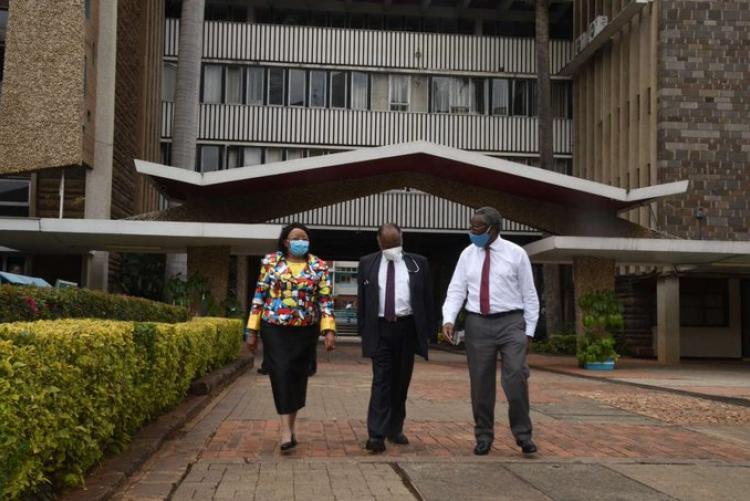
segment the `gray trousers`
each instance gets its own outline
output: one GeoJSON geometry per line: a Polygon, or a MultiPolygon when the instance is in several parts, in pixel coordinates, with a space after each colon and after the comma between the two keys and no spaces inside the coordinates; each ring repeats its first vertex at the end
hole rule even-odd
{"type": "Polygon", "coordinates": [[[472,407],[475,424],[475,435],[477,440],[494,440],[494,412],[496,395],[497,353],[501,353],[501,384],[508,402],[510,427],[516,441],[531,439],[532,426],[529,414],[527,346],[523,313],[514,313],[500,318],[489,318],[467,313],[465,325],[465,339],[470,377],[472,407]]]}

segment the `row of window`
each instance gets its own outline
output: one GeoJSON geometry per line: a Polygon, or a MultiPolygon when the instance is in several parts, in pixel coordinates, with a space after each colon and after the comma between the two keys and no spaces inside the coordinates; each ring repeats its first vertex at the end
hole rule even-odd
{"type": "MultiPolygon", "coordinates": [[[[535,36],[533,20],[530,14],[528,23],[515,20],[489,19],[478,22],[473,19],[453,16],[449,17],[440,17],[416,15],[404,15],[396,13],[330,11],[298,9],[260,8],[234,3],[207,2],[204,19],[210,21],[249,22],[269,24],[358,29],[399,31],[477,35],[477,29],[481,26],[481,34],[489,36],[510,36],[531,37],[535,36]]],[[[559,22],[550,23],[550,37],[570,39],[572,35],[571,9],[566,9],[559,22]]],[[[180,18],[180,10],[176,1],[170,0],[167,3],[167,17],[180,18]]],[[[455,0],[448,0],[444,6],[455,7],[455,0]]],[[[515,9],[524,6],[520,3],[515,9]]]]}
{"type": "MultiPolygon", "coordinates": [[[[201,103],[213,103],[333,108],[366,110],[373,109],[397,111],[427,110],[432,113],[477,114],[536,116],[536,80],[526,79],[429,76],[428,93],[412,97],[413,76],[402,74],[381,75],[354,71],[330,70],[309,70],[293,68],[208,64],[204,64],[202,72],[201,103]],[[372,86],[387,77],[387,103],[372,104],[372,86]],[[427,103],[416,106],[414,100],[427,98],[427,103]]],[[[570,82],[553,82],[552,89],[553,116],[560,118],[572,118],[572,95],[570,82]]],[[[173,101],[177,65],[165,61],[162,94],[163,101],[173,101]]]]}
{"type": "MultiPolygon", "coordinates": [[[[196,170],[200,172],[208,172],[289,160],[308,157],[325,155],[333,151],[343,151],[305,148],[258,147],[225,145],[203,144],[197,146],[196,165],[196,170]]],[[[171,165],[171,143],[162,143],[162,164],[171,165]]]]}

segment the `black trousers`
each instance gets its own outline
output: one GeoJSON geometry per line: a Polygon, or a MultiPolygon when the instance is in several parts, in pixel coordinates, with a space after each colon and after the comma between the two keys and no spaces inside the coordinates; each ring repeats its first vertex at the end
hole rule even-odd
{"type": "Polygon", "coordinates": [[[289,414],[298,410],[305,406],[309,367],[316,348],[319,334],[319,325],[300,327],[278,326],[263,322],[262,328],[264,363],[269,371],[274,401],[278,414],[289,414]]]}
{"type": "Polygon", "coordinates": [[[413,318],[409,317],[395,322],[390,322],[380,319],[378,324],[379,336],[378,346],[372,358],[373,374],[371,396],[368,413],[368,433],[370,438],[379,439],[401,433],[406,415],[405,403],[413,371],[416,340],[416,331],[413,318]]]}

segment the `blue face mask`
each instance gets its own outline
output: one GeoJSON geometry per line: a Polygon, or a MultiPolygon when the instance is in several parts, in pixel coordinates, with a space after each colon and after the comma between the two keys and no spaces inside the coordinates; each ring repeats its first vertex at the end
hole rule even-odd
{"type": "Polygon", "coordinates": [[[478,247],[482,248],[486,247],[490,239],[489,228],[488,231],[484,233],[479,235],[469,232],[469,237],[472,243],[478,247]]]}
{"type": "Polygon", "coordinates": [[[309,249],[309,240],[291,240],[289,243],[289,249],[291,254],[297,257],[301,257],[306,255],[309,249]]]}

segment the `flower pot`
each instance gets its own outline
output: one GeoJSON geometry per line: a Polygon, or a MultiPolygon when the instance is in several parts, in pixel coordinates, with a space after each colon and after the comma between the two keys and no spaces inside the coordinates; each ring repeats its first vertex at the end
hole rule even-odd
{"type": "Polygon", "coordinates": [[[588,370],[610,371],[614,369],[615,365],[614,360],[610,359],[606,361],[592,362],[590,363],[588,362],[584,364],[584,368],[588,370]]]}

